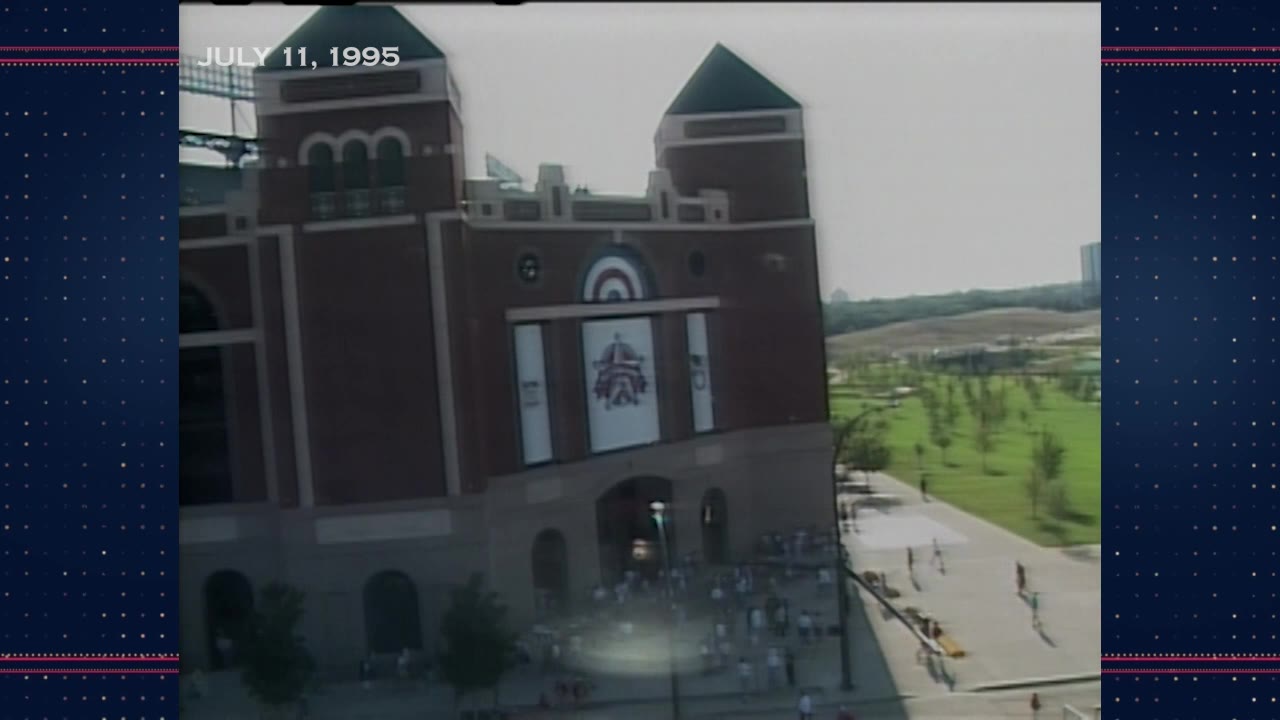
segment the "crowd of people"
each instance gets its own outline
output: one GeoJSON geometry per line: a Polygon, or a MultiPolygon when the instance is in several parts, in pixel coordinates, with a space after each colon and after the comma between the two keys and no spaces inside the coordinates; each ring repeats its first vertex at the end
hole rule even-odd
{"type": "Polygon", "coordinates": [[[524,653],[538,661],[550,687],[539,696],[539,706],[575,706],[589,699],[592,687],[587,670],[601,665],[591,659],[594,652],[650,636],[653,631],[674,622],[678,627],[704,628],[696,643],[702,676],[734,673],[744,698],[751,693],[797,687],[797,651],[820,642],[826,633],[820,619],[833,612],[821,602],[815,607],[797,607],[791,599],[797,590],[814,590],[818,597],[834,596],[836,574],[830,563],[836,554],[835,533],[810,527],[760,537],[753,561],[730,566],[705,566],[692,553],[680,559],[668,578],[661,568],[645,574],[640,567],[627,568],[614,583],[594,585],[587,594],[588,610],[539,625],[523,642],[524,653]]]}

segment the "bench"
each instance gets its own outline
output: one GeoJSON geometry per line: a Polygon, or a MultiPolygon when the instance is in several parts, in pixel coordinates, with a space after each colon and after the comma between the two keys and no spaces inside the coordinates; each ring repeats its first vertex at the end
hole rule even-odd
{"type": "Polygon", "coordinates": [[[966,653],[954,640],[945,633],[936,638],[937,644],[948,657],[957,658],[964,657],[966,653]]]}

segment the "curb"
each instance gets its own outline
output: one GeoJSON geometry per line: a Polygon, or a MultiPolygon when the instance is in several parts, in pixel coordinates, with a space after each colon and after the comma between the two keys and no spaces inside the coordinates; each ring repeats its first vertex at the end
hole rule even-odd
{"type": "Polygon", "coordinates": [[[1033,687],[1076,684],[1101,680],[1101,672],[1046,677],[1038,678],[1029,678],[1011,681],[993,683],[975,686],[967,690],[968,692],[979,693],[992,692],[1033,687]]]}

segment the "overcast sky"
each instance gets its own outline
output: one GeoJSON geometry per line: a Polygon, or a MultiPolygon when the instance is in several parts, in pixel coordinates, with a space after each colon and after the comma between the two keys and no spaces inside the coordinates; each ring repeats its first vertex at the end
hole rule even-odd
{"type": "MultiPolygon", "coordinates": [[[[841,287],[858,299],[1072,281],[1080,279],[1079,245],[1100,239],[1100,4],[640,4],[560,5],[539,3],[519,7],[410,5],[400,8],[445,52],[462,95],[468,175],[481,176],[488,151],[532,182],[540,162],[564,164],[570,185],[585,184],[599,192],[643,193],[654,159],[653,136],[662,113],[713,45],[720,41],[794,96],[805,108],[809,179],[822,263],[824,296],[841,287]]],[[[203,57],[208,46],[275,46],[312,12],[311,8],[278,6],[222,7],[183,4],[180,15],[182,52],[203,57]]],[[[221,101],[182,95],[181,122],[186,129],[229,130],[231,113],[221,101]]],[[[252,113],[245,109],[239,125],[252,133],[252,113]]]]}

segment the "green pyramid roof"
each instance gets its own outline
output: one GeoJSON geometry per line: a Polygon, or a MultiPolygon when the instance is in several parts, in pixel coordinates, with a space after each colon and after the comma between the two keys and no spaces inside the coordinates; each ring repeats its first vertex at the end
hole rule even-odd
{"type": "Polygon", "coordinates": [[[667,115],[673,115],[800,108],[800,104],[779,87],[721,44],[717,44],[704,60],[667,110],[667,115]]]}
{"type": "Polygon", "coordinates": [[[277,47],[262,68],[269,71],[284,70],[303,70],[297,64],[297,48],[307,47],[307,57],[325,67],[331,62],[330,48],[398,47],[401,61],[443,58],[443,52],[393,6],[326,6],[316,11],[277,47]],[[294,48],[294,67],[286,66],[283,47],[294,48]]]}

